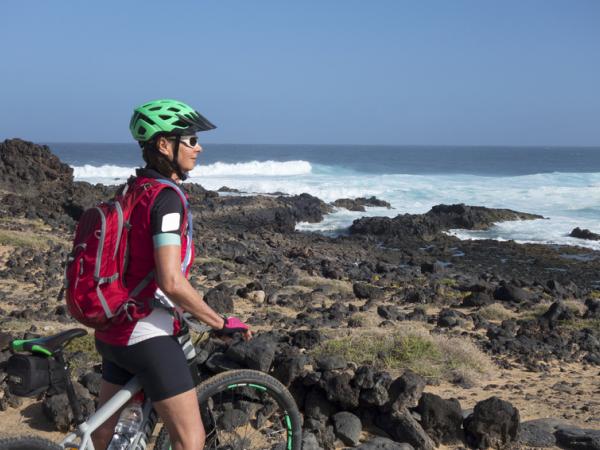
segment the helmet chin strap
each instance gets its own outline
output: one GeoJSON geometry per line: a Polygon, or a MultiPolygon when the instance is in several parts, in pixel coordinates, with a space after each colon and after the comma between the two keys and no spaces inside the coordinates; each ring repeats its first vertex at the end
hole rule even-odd
{"type": "Polygon", "coordinates": [[[171,161],[171,165],[173,169],[181,181],[185,181],[188,177],[181,169],[178,162],[178,158],[180,141],[180,135],[176,135],[174,143],[173,156],[173,160],[171,161]]]}

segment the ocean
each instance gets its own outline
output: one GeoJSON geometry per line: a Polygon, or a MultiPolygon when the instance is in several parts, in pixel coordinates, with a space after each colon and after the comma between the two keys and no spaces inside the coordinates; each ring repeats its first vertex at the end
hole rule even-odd
{"type": "MultiPolygon", "coordinates": [[[[290,195],[308,193],[328,202],[341,198],[375,197],[389,201],[394,209],[368,208],[366,214],[339,209],[319,224],[299,223],[298,230],[335,235],[344,233],[354,219],[364,216],[394,216],[405,213],[424,213],[434,205],[459,203],[496,208],[504,208],[543,215],[544,219],[529,221],[500,223],[485,231],[452,230],[450,233],[462,239],[493,239],[535,243],[575,245],[600,250],[600,241],[588,241],[567,237],[573,228],[578,227],[600,233],[600,147],[570,148],[547,147],[375,146],[315,145],[266,145],[204,144],[199,165],[190,173],[190,180],[212,190],[225,186],[254,194],[285,193],[290,195]]],[[[140,149],[134,144],[96,144],[50,143],[52,151],[74,168],[75,179],[92,183],[121,184],[142,162],[140,149]]]]}

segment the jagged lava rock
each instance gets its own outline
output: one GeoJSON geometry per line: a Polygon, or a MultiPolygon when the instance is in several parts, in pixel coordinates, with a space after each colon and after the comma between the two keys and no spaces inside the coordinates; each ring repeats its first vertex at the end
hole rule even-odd
{"type": "Polygon", "coordinates": [[[332,419],[336,436],[342,440],[346,445],[355,446],[359,444],[359,440],[362,430],[362,425],[360,419],[352,413],[346,411],[342,411],[333,415],[332,419]]]}
{"type": "Polygon", "coordinates": [[[490,448],[501,449],[517,441],[519,436],[520,426],[520,418],[518,410],[508,402],[492,396],[491,398],[477,403],[472,414],[465,419],[463,425],[467,442],[472,446],[479,449],[490,448]]]}
{"type": "Polygon", "coordinates": [[[355,220],[350,228],[351,234],[367,234],[388,237],[417,236],[426,239],[431,239],[437,232],[452,229],[464,229],[483,230],[498,222],[516,220],[528,220],[544,218],[542,216],[503,209],[496,209],[460,204],[453,205],[436,205],[427,214],[415,215],[405,214],[390,218],[379,217],[369,218],[363,218],[355,220]]]}
{"type": "Polygon", "coordinates": [[[594,233],[587,229],[582,229],[578,227],[576,227],[570,232],[569,236],[581,239],[590,240],[600,240],[600,234],[598,234],[594,233]]]}
{"type": "Polygon", "coordinates": [[[424,393],[421,397],[416,410],[421,416],[421,424],[423,428],[427,433],[437,444],[454,444],[462,441],[462,427],[463,419],[462,410],[459,401],[455,399],[450,399],[446,400],[434,394],[428,393],[424,393]]]}

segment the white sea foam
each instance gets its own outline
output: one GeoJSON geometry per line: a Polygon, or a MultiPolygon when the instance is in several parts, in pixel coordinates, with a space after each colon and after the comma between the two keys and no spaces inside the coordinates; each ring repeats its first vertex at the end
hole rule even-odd
{"type": "MultiPolygon", "coordinates": [[[[334,167],[312,165],[306,161],[254,161],[245,163],[230,164],[218,162],[207,166],[198,166],[191,172],[190,180],[212,190],[225,186],[251,193],[283,192],[292,195],[308,193],[328,202],[338,199],[375,196],[391,203],[394,209],[390,210],[384,208],[368,209],[366,213],[348,211],[341,209],[329,215],[320,224],[298,224],[299,230],[335,233],[346,228],[356,219],[363,216],[394,216],[401,213],[424,213],[437,204],[462,203],[497,208],[506,208],[543,215],[547,220],[502,223],[485,232],[452,231],[456,236],[466,239],[488,238],[517,241],[577,245],[600,249],[600,243],[571,238],[566,235],[577,226],[600,233],[600,173],[554,173],[509,177],[494,177],[467,175],[381,175],[351,172],[334,167]]],[[[122,183],[133,172],[133,168],[107,165],[96,167],[88,165],[74,168],[75,179],[108,184],[122,183]]]]}
{"type": "Polygon", "coordinates": [[[131,167],[125,167],[113,165],[109,165],[95,166],[87,164],[83,166],[73,166],[74,176],[75,180],[86,181],[94,183],[113,184],[118,184],[124,181],[131,175],[135,173],[135,168],[131,167]]]}
{"type": "Polygon", "coordinates": [[[217,162],[209,165],[200,165],[193,169],[189,174],[191,178],[213,177],[246,176],[290,176],[310,174],[312,169],[310,162],[298,160],[299,161],[287,161],[283,162],[271,161],[253,161],[249,162],[228,164],[228,163],[217,162]]]}
{"type": "MultiPolygon", "coordinates": [[[[232,177],[286,177],[311,174],[312,168],[310,162],[298,160],[281,162],[273,161],[254,161],[242,163],[229,163],[218,162],[208,165],[197,166],[189,173],[190,181],[201,183],[208,178],[225,179],[232,177]]],[[[135,173],[135,168],[112,165],[93,166],[87,165],[73,167],[75,179],[94,183],[113,184],[118,184],[123,182],[131,175],[135,173]]]]}

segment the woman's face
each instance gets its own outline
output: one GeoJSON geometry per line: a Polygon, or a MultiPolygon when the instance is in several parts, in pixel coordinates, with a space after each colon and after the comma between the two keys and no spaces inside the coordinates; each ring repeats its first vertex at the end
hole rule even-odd
{"type": "MultiPolygon", "coordinates": [[[[177,162],[182,171],[187,172],[191,171],[195,167],[197,155],[202,151],[202,147],[200,145],[196,136],[194,135],[190,135],[188,136],[181,136],[179,145],[178,158],[177,162]]],[[[169,160],[173,159],[175,140],[174,138],[167,138],[161,137],[158,142],[158,150],[170,159],[169,160]]]]}
{"type": "MultiPolygon", "coordinates": [[[[178,161],[179,167],[185,172],[189,172],[195,167],[196,163],[196,159],[198,155],[202,150],[202,148],[199,143],[196,136],[192,135],[193,136],[182,136],[179,144],[178,161]]],[[[172,145],[176,144],[173,141],[172,145]]]]}

